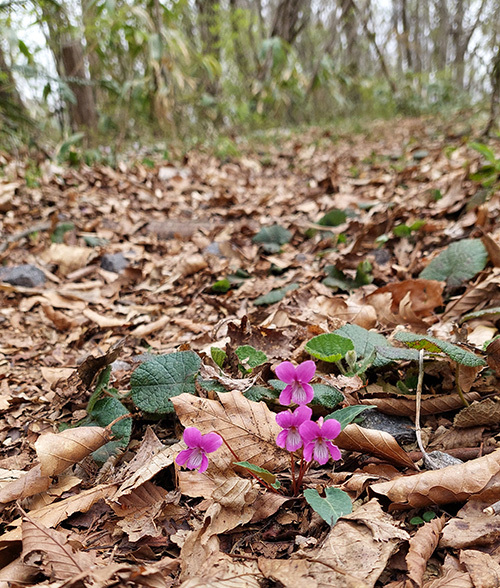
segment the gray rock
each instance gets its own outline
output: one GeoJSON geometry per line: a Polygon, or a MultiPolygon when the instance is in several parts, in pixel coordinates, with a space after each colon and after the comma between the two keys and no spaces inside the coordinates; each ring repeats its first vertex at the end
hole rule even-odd
{"type": "Polygon", "coordinates": [[[101,266],[104,270],[116,273],[119,273],[129,265],[128,261],[122,253],[117,253],[113,254],[104,254],[101,260],[101,266]]]}
{"type": "Polygon", "coordinates": [[[413,423],[409,418],[384,414],[375,409],[372,409],[365,412],[361,415],[363,420],[361,426],[366,428],[384,431],[390,434],[400,443],[410,443],[416,441],[416,436],[413,423]]]}
{"type": "Polygon", "coordinates": [[[23,287],[34,288],[44,284],[46,280],[45,274],[37,267],[31,264],[24,264],[22,265],[10,268],[5,268],[0,275],[0,280],[9,284],[23,287]]]}
{"type": "Polygon", "coordinates": [[[206,253],[214,255],[220,258],[225,258],[225,255],[221,252],[220,245],[218,242],[212,242],[204,249],[204,253],[206,253]]]}

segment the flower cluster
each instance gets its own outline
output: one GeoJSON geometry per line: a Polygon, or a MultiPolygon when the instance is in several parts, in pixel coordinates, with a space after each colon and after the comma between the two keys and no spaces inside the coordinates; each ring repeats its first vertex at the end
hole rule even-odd
{"type": "MultiPolygon", "coordinates": [[[[296,496],[301,486],[303,477],[313,460],[322,465],[326,464],[330,458],[337,460],[341,458],[341,454],[337,446],[331,442],[341,433],[341,424],[335,419],[324,420],[321,416],[316,422],[311,420],[313,412],[307,405],[314,398],[314,390],[310,383],[315,374],[316,366],[313,361],[306,361],[295,368],[291,362],[284,361],[274,369],[278,377],[286,385],[280,394],[279,401],[283,405],[297,404],[295,410],[288,409],[277,414],[275,418],[282,431],[277,435],[276,444],[290,452],[293,494],[296,496]],[[301,449],[299,473],[295,476],[296,452],[301,449]]],[[[175,460],[177,464],[192,470],[197,469],[202,473],[206,471],[208,464],[207,454],[215,452],[224,442],[237,461],[241,461],[222,436],[213,432],[204,435],[195,427],[187,427],[184,432],[183,438],[187,447],[178,454],[175,460]]],[[[251,475],[255,477],[269,489],[274,489],[250,470],[251,475]]]]}
{"type": "MultiPolygon", "coordinates": [[[[331,419],[324,421],[321,416],[316,423],[311,420],[312,410],[306,406],[314,397],[314,390],[309,383],[314,376],[316,368],[314,361],[310,360],[304,362],[295,368],[291,362],[284,362],[275,367],[275,372],[280,380],[287,384],[281,393],[279,400],[282,405],[299,404],[295,411],[287,410],[276,415],[276,421],[283,430],[278,434],[276,441],[277,445],[293,453],[303,446],[303,461],[308,462],[314,460],[323,466],[330,458],[337,460],[341,458],[340,450],[331,441],[341,433],[341,425],[337,420],[331,419]]],[[[305,467],[301,464],[301,470],[305,467]]]]}

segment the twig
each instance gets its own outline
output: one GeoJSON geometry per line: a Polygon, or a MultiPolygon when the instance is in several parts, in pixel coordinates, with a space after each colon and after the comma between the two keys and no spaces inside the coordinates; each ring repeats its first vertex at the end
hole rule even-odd
{"type": "Polygon", "coordinates": [[[0,245],[0,254],[7,250],[10,244],[20,240],[28,236],[33,233],[47,230],[52,227],[52,222],[44,222],[46,223],[41,223],[32,227],[19,232],[7,237],[5,241],[0,245]]]}
{"type": "Polygon", "coordinates": [[[418,446],[424,457],[427,455],[422,443],[421,436],[420,416],[421,408],[421,399],[423,386],[424,370],[423,363],[424,351],[422,348],[419,352],[419,369],[417,385],[416,396],[415,430],[416,436],[418,446]]]}

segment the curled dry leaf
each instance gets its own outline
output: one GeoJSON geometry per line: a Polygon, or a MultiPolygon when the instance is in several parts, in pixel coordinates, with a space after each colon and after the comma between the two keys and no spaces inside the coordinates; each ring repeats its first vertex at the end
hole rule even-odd
{"type": "Polygon", "coordinates": [[[423,582],[424,575],[427,565],[429,559],[438,545],[441,532],[445,523],[444,516],[433,520],[420,527],[415,535],[411,539],[408,553],[406,559],[408,570],[408,576],[415,586],[421,587],[423,582]]]}
{"type": "MultiPolygon", "coordinates": [[[[71,496],[59,502],[50,504],[39,509],[30,511],[30,519],[40,523],[48,527],[54,527],[71,516],[76,512],[87,512],[98,501],[107,499],[112,497],[116,489],[116,485],[110,484],[102,484],[71,496]]],[[[0,548],[12,542],[19,542],[22,538],[20,517],[10,524],[10,526],[16,526],[16,528],[3,534],[0,539],[0,548]]]]}
{"type": "Polygon", "coordinates": [[[401,448],[392,435],[386,432],[373,429],[368,429],[361,427],[356,424],[349,424],[335,440],[335,443],[339,448],[357,452],[369,453],[375,456],[412,469],[417,469],[415,465],[406,452],[401,448]]]}
{"type": "Polygon", "coordinates": [[[90,569],[96,561],[96,552],[75,551],[68,541],[68,536],[64,533],[50,529],[38,522],[28,519],[23,521],[22,529],[23,543],[23,550],[22,555],[23,561],[31,560],[38,561],[40,553],[42,555],[40,565],[46,575],[61,580],[72,578],[90,569]]]}
{"type": "Polygon", "coordinates": [[[14,500],[18,500],[35,495],[48,489],[51,483],[51,478],[48,476],[43,476],[41,472],[41,465],[37,465],[22,476],[4,485],[0,490],[0,504],[5,504],[14,500]]]}
{"type": "Polygon", "coordinates": [[[99,427],[79,427],[74,429],[68,429],[57,434],[51,433],[40,436],[35,443],[35,447],[41,467],[41,474],[44,476],[55,476],[62,472],[68,467],[77,463],[108,442],[111,438],[111,434],[107,429],[99,427]]]}
{"type": "Polygon", "coordinates": [[[430,316],[435,308],[443,305],[442,294],[445,283],[433,280],[415,279],[393,283],[379,288],[367,297],[368,302],[375,296],[389,292],[392,298],[391,299],[390,309],[392,313],[396,314],[401,312],[401,303],[405,298],[411,307],[413,313],[418,317],[430,316]]]}
{"type": "Polygon", "coordinates": [[[500,375],[500,339],[495,339],[488,345],[486,349],[487,359],[488,366],[493,370],[494,370],[497,375],[500,375]]]}
{"type": "MultiPolygon", "coordinates": [[[[377,407],[379,411],[390,415],[414,417],[416,409],[416,401],[399,397],[397,398],[371,398],[360,399],[360,404],[377,407]]],[[[444,412],[448,412],[463,407],[463,402],[458,394],[450,394],[450,395],[428,398],[422,400],[421,407],[421,415],[440,414],[444,412]]],[[[475,392],[471,392],[463,395],[468,402],[473,402],[481,397],[479,393],[475,392]]]]}
{"type": "Polygon", "coordinates": [[[480,494],[484,498],[488,497],[494,499],[500,497],[500,449],[486,456],[461,464],[447,467],[440,470],[428,471],[413,475],[403,477],[387,482],[371,485],[371,491],[377,494],[384,495],[391,501],[390,510],[394,510],[402,508],[421,507],[436,504],[445,504],[464,501],[473,495],[480,494]]]}
{"type": "Polygon", "coordinates": [[[464,428],[483,426],[492,426],[497,425],[500,421],[500,401],[489,398],[483,400],[478,402],[474,402],[469,406],[462,409],[455,417],[454,422],[454,426],[464,428]]]}

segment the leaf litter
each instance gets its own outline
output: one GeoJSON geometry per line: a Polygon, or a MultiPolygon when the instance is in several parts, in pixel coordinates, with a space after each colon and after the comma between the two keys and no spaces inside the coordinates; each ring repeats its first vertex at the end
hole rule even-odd
{"type": "Polygon", "coordinates": [[[473,177],[482,164],[480,152],[431,120],[401,120],[396,128],[377,123],[361,136],[338,137],[318,130],[260,146],[242,145],[243,155],[224,162],[198,150],[187,153],[181,163],[157,161],[154,167],[130,160],[114,169],[105,166],[60,168],[48,163],[33,186],[26,163],[6,155],[0,189],[10,211],[1,220],[0,256],[7,271],[0,273],[0,423],[1,585],[104,586],[120,584],[151,586],[324,586],[495,586],[494,571],[500,569],[499,537],[500,463],[498,444],[498,366],[500,194],[491,190],[484,199],[473,199],[483,188],[473,177]],[[302,362],[313,357],[316,361],[314,418],[339,416],[343,430],[335,441],[342,451],[342,461],[309,468],[303,479],[309,501],[291,494],[290,454],[276,445],[278,398],[274,369],[280,361],[302,362]],[[384,418],[399,414],[415,423],[417,366],[415,352],[425,349],[424,386],[420,412],[425,447],[449,452],[464,463],[425,472],[415,442],[396,439],[396,431],[363,426],[363,407],[370,406],[384,418]],[[206,473],[179,469],[174,460],[183,448],[182,427],[220,433],[228,443],[211,455],[206,473]],[[259,477],[282,482],[272,491],[259,483],[259,477]],[[413,159],[416,146],[427,151],[429,157],[413,159]]]}

